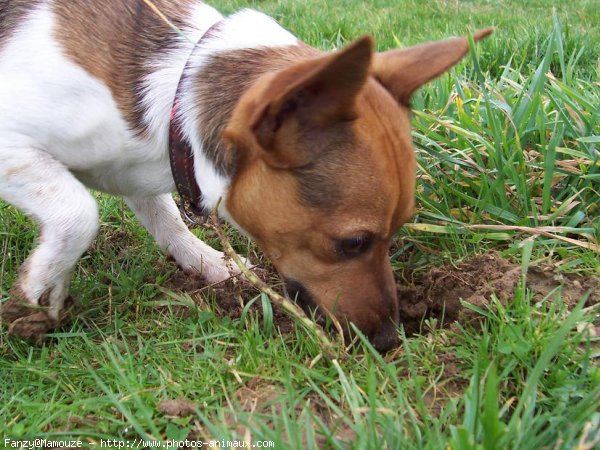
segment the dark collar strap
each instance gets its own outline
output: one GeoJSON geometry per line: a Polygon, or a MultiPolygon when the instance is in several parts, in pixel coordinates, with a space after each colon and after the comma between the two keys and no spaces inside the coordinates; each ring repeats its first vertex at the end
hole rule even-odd
{"type": "Polygon", "coordinates": [[[207,214],[202,205],[202,194],[195,177],[194,164],[194,159],[191,145],[184,135],[181,125],[181,121],[177,114],[182,92],[184,76],[190,64],[194,51],[201,41],[212,34],[220,23],[220,20],[209,28],[199,39],[192,50],[179,80],[171,111],[169,130],[169,156],[172,173],[176,188],[181,198],[184,205],[184,212],[187,207],[193,213],[205,219],[207,214]]]}

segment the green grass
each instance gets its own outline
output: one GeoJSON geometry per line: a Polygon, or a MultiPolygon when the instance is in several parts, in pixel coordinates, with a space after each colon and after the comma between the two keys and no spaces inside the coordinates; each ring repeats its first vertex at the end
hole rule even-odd
{"type": "MultiPolygon", "coordinates": [[[[77,320],[42,347],[33,348],[0,332],[0,438],[43,437],[55,439],[74,437],[90,443],[109,438],[181,439],[197,436],[231,439],[273,440],[276,448],[439,449],[485,449],[600,448],[600,369],[598,365],[598,307],[568,307],[557,290],[544,299],[533,299],[525,279],[510,302],[493,301],[488,309],[475,308],[482,318],[481,324],[443,327],[433,319],[424,322],[422,335],[404,336],[401,348],[383,358],[366,343],[334,360],[324,357],[313,333],[299,326],[286,335],[272,325],[272,311],[263,299],[263,320],[253,310],[235,320],[220,314],[214,293],[207,292],[196,306],[186,296],[171,297],[164,287],[175,270],[119,199],[99,195],[102,206],[102,231],[77,268],[71,291],[85,306],[77,320]],[[166,417],[157,407],[162,400],[185,397],[196,405],[195,414],[181,418],[166,417]]],[[[599,254],[584,246],[598,242],[600,231],[600,89],[599,85],[600,11],[594,1],[417,1],[246,1],[211,2],[227,13],[248,5],[269,12],[308,43],[329,50],[367,32],[376,38],[380,50],[472,31],[494,24],[498,29],[466,61],[422,90],[414,99],[414,136],[419,160],[418,207],[414,222],[400,231],[392,260],[398,275],[494,250],[526,269],[529,264],[547,265],[564,275],[600,273],[599,254]],[[549,234],[533,234],[516,227],[544,228],[549,234]],[[473,225],[502,225],[508,228],[475,229],[473,225]]],[[[3,202],[0,206],[0,300],[6,299],[18,268],[34,244],[35,225],[3,202]]],[[[229,234],[239,251],[255,251],[242,237],[229,234]]],[[[220,245],[210,230],[195,230],[212,244],[220,245]]]]}

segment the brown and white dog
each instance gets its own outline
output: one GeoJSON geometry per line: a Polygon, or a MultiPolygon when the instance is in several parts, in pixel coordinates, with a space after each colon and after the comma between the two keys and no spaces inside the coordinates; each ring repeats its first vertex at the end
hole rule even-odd
{"type": "MultiPolygon", "coordinates": [[[[172,119],[191,148],[193,174],[202,194],[200,208],[210,210],[218,206],[218,213],[256,241],[286,281],[289,294],[304,307],[322,307],[345,323],[352,322],[382,351],[397,343],[398,304],[388,248],[396,230],[414,214],[415,158],[411,142],[409,100],[415,90],[459,61],[468,52],[468,39],[459,38],[375,54],[370,37],[361,38],[340,51],[326,54],[307,46],[266,15],[246,9],[227,18],[199,0],[153,0],[153,4],[180,32],[169,26],[145,0],[0,0],[0,197],[34,218],[41,225],[39,242],[22,267],[2,314],[12,333],[31,338],[26,322],[34,310],[57,323],[64,306],[73,267],[97,234],[99,223],[97,204],[85,186],[122,197],[160,245],[185,271],[201,273],[210,284],[231,276],[222,254],[198,239],[186,227],[170,193],[176,188],[169,161],[169,133],[176,90],[177,107],[172,119]]],[[[478,40],[491,32],[486,29],[473,37],[478,40]]]]}

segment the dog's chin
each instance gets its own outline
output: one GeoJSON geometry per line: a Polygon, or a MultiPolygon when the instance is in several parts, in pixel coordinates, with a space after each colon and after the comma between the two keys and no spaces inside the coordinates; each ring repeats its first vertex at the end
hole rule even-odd
{"type": "Polygon", "coordinates": [[[325,327],[327,322],[325,316],[321,311],[313,297],[308,290],[298,281],[290,279],[285,279],[284,288],[286,296],[296,303],[305,313],[309,317],[319,325],[325,327]]]}

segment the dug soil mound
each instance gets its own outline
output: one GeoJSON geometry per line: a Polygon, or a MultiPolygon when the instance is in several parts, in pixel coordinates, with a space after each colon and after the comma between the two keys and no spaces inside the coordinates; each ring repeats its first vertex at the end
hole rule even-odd
{"type": "MultiPolygon", "coordinates": [[[[493,253],[470,258],[455,266],[449,264],[433,268],[413,280],[410,285],[399,287],[398,294],[400,309],[400,319],[408,335],[419,332],[424,318],[434,317],[448,324],[457,320],[468,321],[477,315],[472,310],[465,307],[461,300],[483,309],[490,303],[493,294],[503,303],[512,299],[521,277],[521,268],[493,253]]],[[[548,269],[532,266],[527,270],[526,286],[533,294],[535,300],[540,300],[555,291],[560,293],[560,298],[571,306],[575,304],[589,291],[588,305],[600,302],[600,279],[568,274],[558,274],[548,269]]]]}
{"type": "MultiPolygon", "coordinates": [[[[407,334],[413,334],[422,331],[424,318],[436,318],[441,323],[448,325],[457,320],[463,322],[471,320],[479,316],[470,309],[464,306],[463,301],[485,310],[494,295],[502,302],[506,302],[513,298],[521,276],[521,268],[493,252],[483,255],[469,258],[457,265],[448,264],[431,268],[426,273],[415,276],[409,283],[398,287],[398,296],[400,308],[400,320],[407,334]]],[[[260,293],[257,289],[245,282],[236,280],[208,287],[200,276],[191,276],[179,271],[174,273],[165,287],[177,292],[186,292],[199,302],[209,292],[216,296],[218,308],[218,314],[236,319],[240,317],[245,303],[260,293]]],[[[589,290],[591,293],[586,304],[597,304],[600,300],[600,279],[570,274],[559,274],[550,269],[533,266],[528,269],[526,286],[533,294],[535,300],[540,300],[555,291],[560,294],[560,299],[573,307],[589,290]]],[[[282,310],[274,304],[273,309],[274,321],[283,333],[291,332],[294,327],[293,320],[282,310]]],[[[264,270],[259,275],[272,286],[276,282],[276,273],[264,270]]],[[[261,314],[261,301],[256,301],[252,306],[251,311],[261,314]]]]}
{"type": "MultiPolygon", "coordinates": [[[[233,319],[239,319],[247,303],[261,293],[258,289],[244,280],[232,279],[216,285],[208,286],[201,276],[187,274],[182,271],[176,271],[166,283],[165,288],[177,293],[183,292],[188,294],[198,303],[204,303],[203,296],[214,295],[216,299],[217,309],[216,313],[222,317],[226,316],[233,319]]],[[[293,332],[294,324],[292,318],[281,308],[276,305],[272,305],[274,322],[283,334],[293,332]]],[[[284,293],[275,286],[277,278],[276,273],[261,269],[254,269],[255,273],[282,295],[284,293]]],[[[250,308],[251,312],[262,316],[262,306],[260,301],[255,301],[250,308]]],[[[212,305],[206,305],[207,309],[212,305]]]]}

